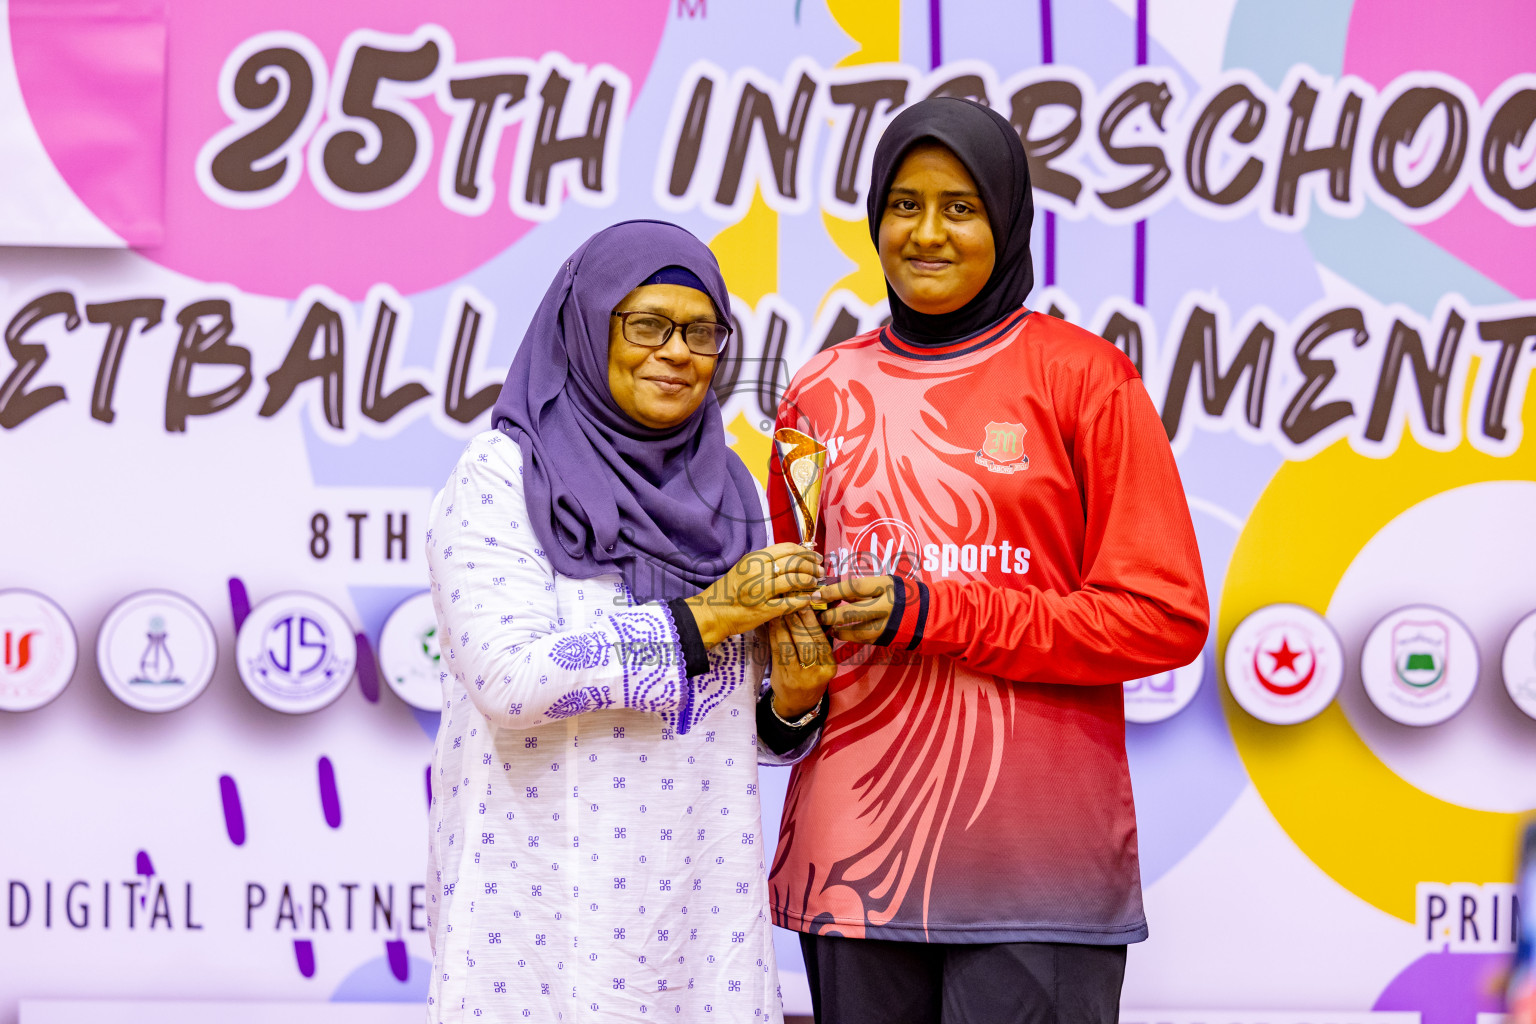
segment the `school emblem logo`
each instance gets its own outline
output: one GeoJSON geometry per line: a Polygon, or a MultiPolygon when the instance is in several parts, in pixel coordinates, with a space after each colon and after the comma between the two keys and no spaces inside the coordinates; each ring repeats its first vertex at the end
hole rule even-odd
{"type": "Polygon", "coordinates": [[[391,690],[406,704],[421,711],[441,711],[443,702],[440,675],[441,655],[438,640],[436,619],[430,591],[422,591],[402,601],[391,613],[382,628],[378,650],[380,667],[391,690]]]}
{"type": "Polygon", "coordinates": [[[73,676],[78,656],[77,638],[72,624],[62,609],[49,598],[28,589],[0,590],[0,711],[19,712],[34,710],[50,702],[64,690],[73,676]]]}
{"type": "Polygon", "coordinates": [[[112,609],[102,623],[97,642],[97,663],[104,683],[126,705],[145,712],[167,712],[183,707],[202,693],[212,680],[217,660],[217,641],[213,626],[202,610],[182,595],[161,589],[132,594],[112,609]]]}
{"type": "Polygon", "coordinates": [[[1464,708],[1475,689],[1479,670],[1479,657],[1475,639],[1460,621],[1445,610],[1418,604],[1396,610],[1382,619],[1366,638],[1361,657],[1361,680],[1371,701],[1384,715],[1400,724],[1418,726],[1440,724],[1464,708]]]}
{"type": "Polygon", "coordinates": [[[1024,424],[992,421],[986,425],[983,444],[975,453],[975,462],[994,473],[1017,473],[1028,469],[1029,460],[1023,449],[1023,440],[1027,431],[1024,424]]]}
{"type": "Polygon", "coordinates": [[[1263,634],[1253,653],[1252,664],[1255,677],[1265,690],[1277,696],[1289,696],[1302,692],[1316,676],[1317,656],[1306,630],[1287,621],[1272,627],[1263,634]]]}
{"type": "Polygon", "coordinates": [[[1392,658],[1395,680],[1411,693],[1422,693],[1441,685],[1446,681],[1447,658],[1449,645],[1449,630],[1446,623],[1437,620],[1421,621],[1406,620],[1396,624],[1391,632],[1392,658]]]}
{"type": "Polygon", "coordinates": [[[1506,641],[1502,656],[1502,674],[1505,687],[1513,702],[1529,717],[1536,718],[1536,612],[1532,612],[1515,625],[1506,641]]]}
{"type": "Polygon", "coordinates": [[[273,710],[291,714],[303,714],[319,710],[338,698],[352,679],[357,665],[356,637],[344,615],[333,604],[313,594],[290,592],[271,597],[251,611],[238,632],[236,666],[243,683],[257,700],[273,710]]]}
{"type": "Polygon", "coordinates": [[[1123,683],[1126,721],[1135,724],[1150,724],[1167,720],[1182,711],[1196,696],[1205,673],[1205,658],[1204,653],[1193,662],[1180,668],[1129,681],[1123,683]]]}
{"type": "Polygon", "coordinates": [[[1344,661],[1341,642],[1326,620],[1309,608],[1288,604],[1277,604],[1258,610],[1239,623],[1228,642],[1224,664],[1229,689],[1239,705],[1256,718],[1272,724],[1296,724],[1314,717],[1332,702],[1342,682],[1344,661]]]}

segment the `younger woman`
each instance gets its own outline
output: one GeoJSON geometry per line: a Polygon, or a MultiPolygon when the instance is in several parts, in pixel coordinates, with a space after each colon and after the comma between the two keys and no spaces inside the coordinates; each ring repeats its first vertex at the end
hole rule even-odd
{"type": "MultiPolygon", "coordinates": [[[[1022,305],[1033,281],[1028,243],[1033,208],[1024,149],[1007,119],[968,100],[941,98],[918,103],[895,118],[876,149],[868,219],[888,284],[892,324],[819,353],[797,374],[780,408],[779,423],[837,443],[822,489],[825,549],[844,581],[821,589],[832,605],[821,618],[839,640],[874,646],[849,656],[831,685],[829,719],[820,743],[793,775],[770,886],[776,923],[799,930],[820,1022],[1115,1022],[1127,943],[1145,939],[1131,789],[1124,740],[1122,681],[1190,663],[1201,652],[1209,619],[1202,573],[1183,490],[1161,423],[1131,362],[1103,339],[1022,305]]],[[[781,488],[770,493],[776,512],[788,508],[781,488]]],[[[792,525],[780,514],[777,535],[791,536],[792,525]]]]}

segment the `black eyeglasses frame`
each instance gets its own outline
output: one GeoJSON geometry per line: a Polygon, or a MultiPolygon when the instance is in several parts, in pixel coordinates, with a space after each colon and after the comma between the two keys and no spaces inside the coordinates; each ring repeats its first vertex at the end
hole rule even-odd
{"type": "Polygon", "coordinates": [[[632,310],[626,311],[612,310],[610,315],[621,319],[621,335],[631,344],[647,348],[660,348],[666,345],[674,334],[681,333],[685,344],[690,352],[700,355],[718,356],[723,354],[733,333],[732,325],[713,320],[697,320],[686,323],[681,323],[663,314],[648,310],[632,310]],[[650,316],[665,320],[673,326],[656,345],[633,340],[628,334],[628,318],[637,315],[650,316]],[[696,324],[707,324],[723,329],[724,333],[720,337],[714,352],[701,352],[688,344],[687,328],[696,324]]]}

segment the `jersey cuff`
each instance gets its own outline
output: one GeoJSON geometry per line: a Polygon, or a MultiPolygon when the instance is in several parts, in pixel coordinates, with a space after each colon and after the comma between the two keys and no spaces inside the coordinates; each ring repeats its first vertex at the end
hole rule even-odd
{"type": "Polygon", "coordinates": [[[893,577],[893,605],[881,634],[870,643],[876,646],[891,646],[900,630],[907,603],[907,581],[899,577],[893,577]]]}
{"type": "Polygon", "coordinates": [[[911,651],[916,651],[925,634],[929,609],[929,591],[927,585],[920,581],[896,577],[892,611],[880,636],[872,643],[876,645],[911,651]]]}

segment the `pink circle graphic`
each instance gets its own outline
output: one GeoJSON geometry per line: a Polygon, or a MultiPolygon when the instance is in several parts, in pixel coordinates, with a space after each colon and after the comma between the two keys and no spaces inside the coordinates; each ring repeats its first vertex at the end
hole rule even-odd
{"type": "MultiPolygon", "coordinates": [[[[114,40],[114,28],[81,3],[73,17],[20,17],[12,4],[11,27],[18,74],[30,116],[62,176],[83,202],[129,242],[154,237],[123,212],[124,169],[80,141],[91,132],[120,144],[133,138],[152,179],[159,152],[164,158],[164,240],[142,252],[157,263],[202,280],[231,283],[248,292],[291,298],[318,283],[356,300],[381,281],[408,295],[456,279],[512,244],[533,225],[508,203],[519,128],[537,119],[547,69],[528,78],[523,118],[505,127],[486,175],[496,194],[483,213],[452,210],[438,195],[442,161],[456,162],[458,149],[450,146],[453,119],[432,94],[410,95],[411,83],[388,82],[378,94],[384,108],[393,89],[408,118],[430,133],[430,158],[402,196],[375,209],[347,209],[321,195],[304,151],[289,159],[305,166],[286,194],[267,205],[238,207],[211,199],[197,179],[198,156],[232,121],[220,101],[220,78],[230,54],[257,36],[279,33],[306,39],[324,63],[315,80],[341,93],[348,82],[334,80],[349,36],[365,30],[374,38],[397,37],[399,46],[427,31],[449,41],[454,65],[514,59],[533,65],[552,52],[588,69],[606,63],[628,78],[631,97],[638,94],[657,52],[669,9],[666,0],[624,5],[621,14],[605,0],[573,0],[539,3],[474,0],[428,7],[404,0],[380,0],[366,5],[277,0],[256,4],[160,3],[139,0],[151,27],[164,11],[165,105],[145,101],[143,83],[155,81],[154,67],[143,67],[159,50],[114,40]],[[87,44],[98,56],[61,65],[51,55],[80,52],[87,44]],[[163,151],[141,143],[158,137],[164,127],[163,151]],[[122,89],[124,79],[138,83],[137,93],[122,89]]],[[[573,84],[559,136],[585,131],[589,104],[573,84]]],[[[316,116],[305,126],[311,142],[324,142],[335,130],[316,116]]],[[[359,163],[372,158],[365,127],[359,163]]],[[[439,47],[438,76],[446,73],[447,47],[439,47]]],[[[332,107],[320,101],[315,114],[329,118],[332,107]]],[[[253,127],[272,114],[252,110],[253,127]]],[[[158,204],[145,199],[132,216],[158,204]]]]}
{"type": "MultiPolygon", "coordinates": [[[[1343,68],[1381,90],[1402,73],[1413,71],[1443,71],[1465,82],[1482,102],[1505,80],[1532,69],[1529,40],[1536,37],[1536,5],[1526,0],[1486,0],[1474,7],[1435,0],[1357,0],[1352,10],[1343,68]]],[[[1447,214],[1414,229],[1430,240],[1520,298],[1536,297],[1536,261],[1530,260],[1530,231],[1491,212],[1471,190],[1447,214]]],[[[1466,159],[1476,161],[1478,154],[1473,152],[1466,159]]]]}

